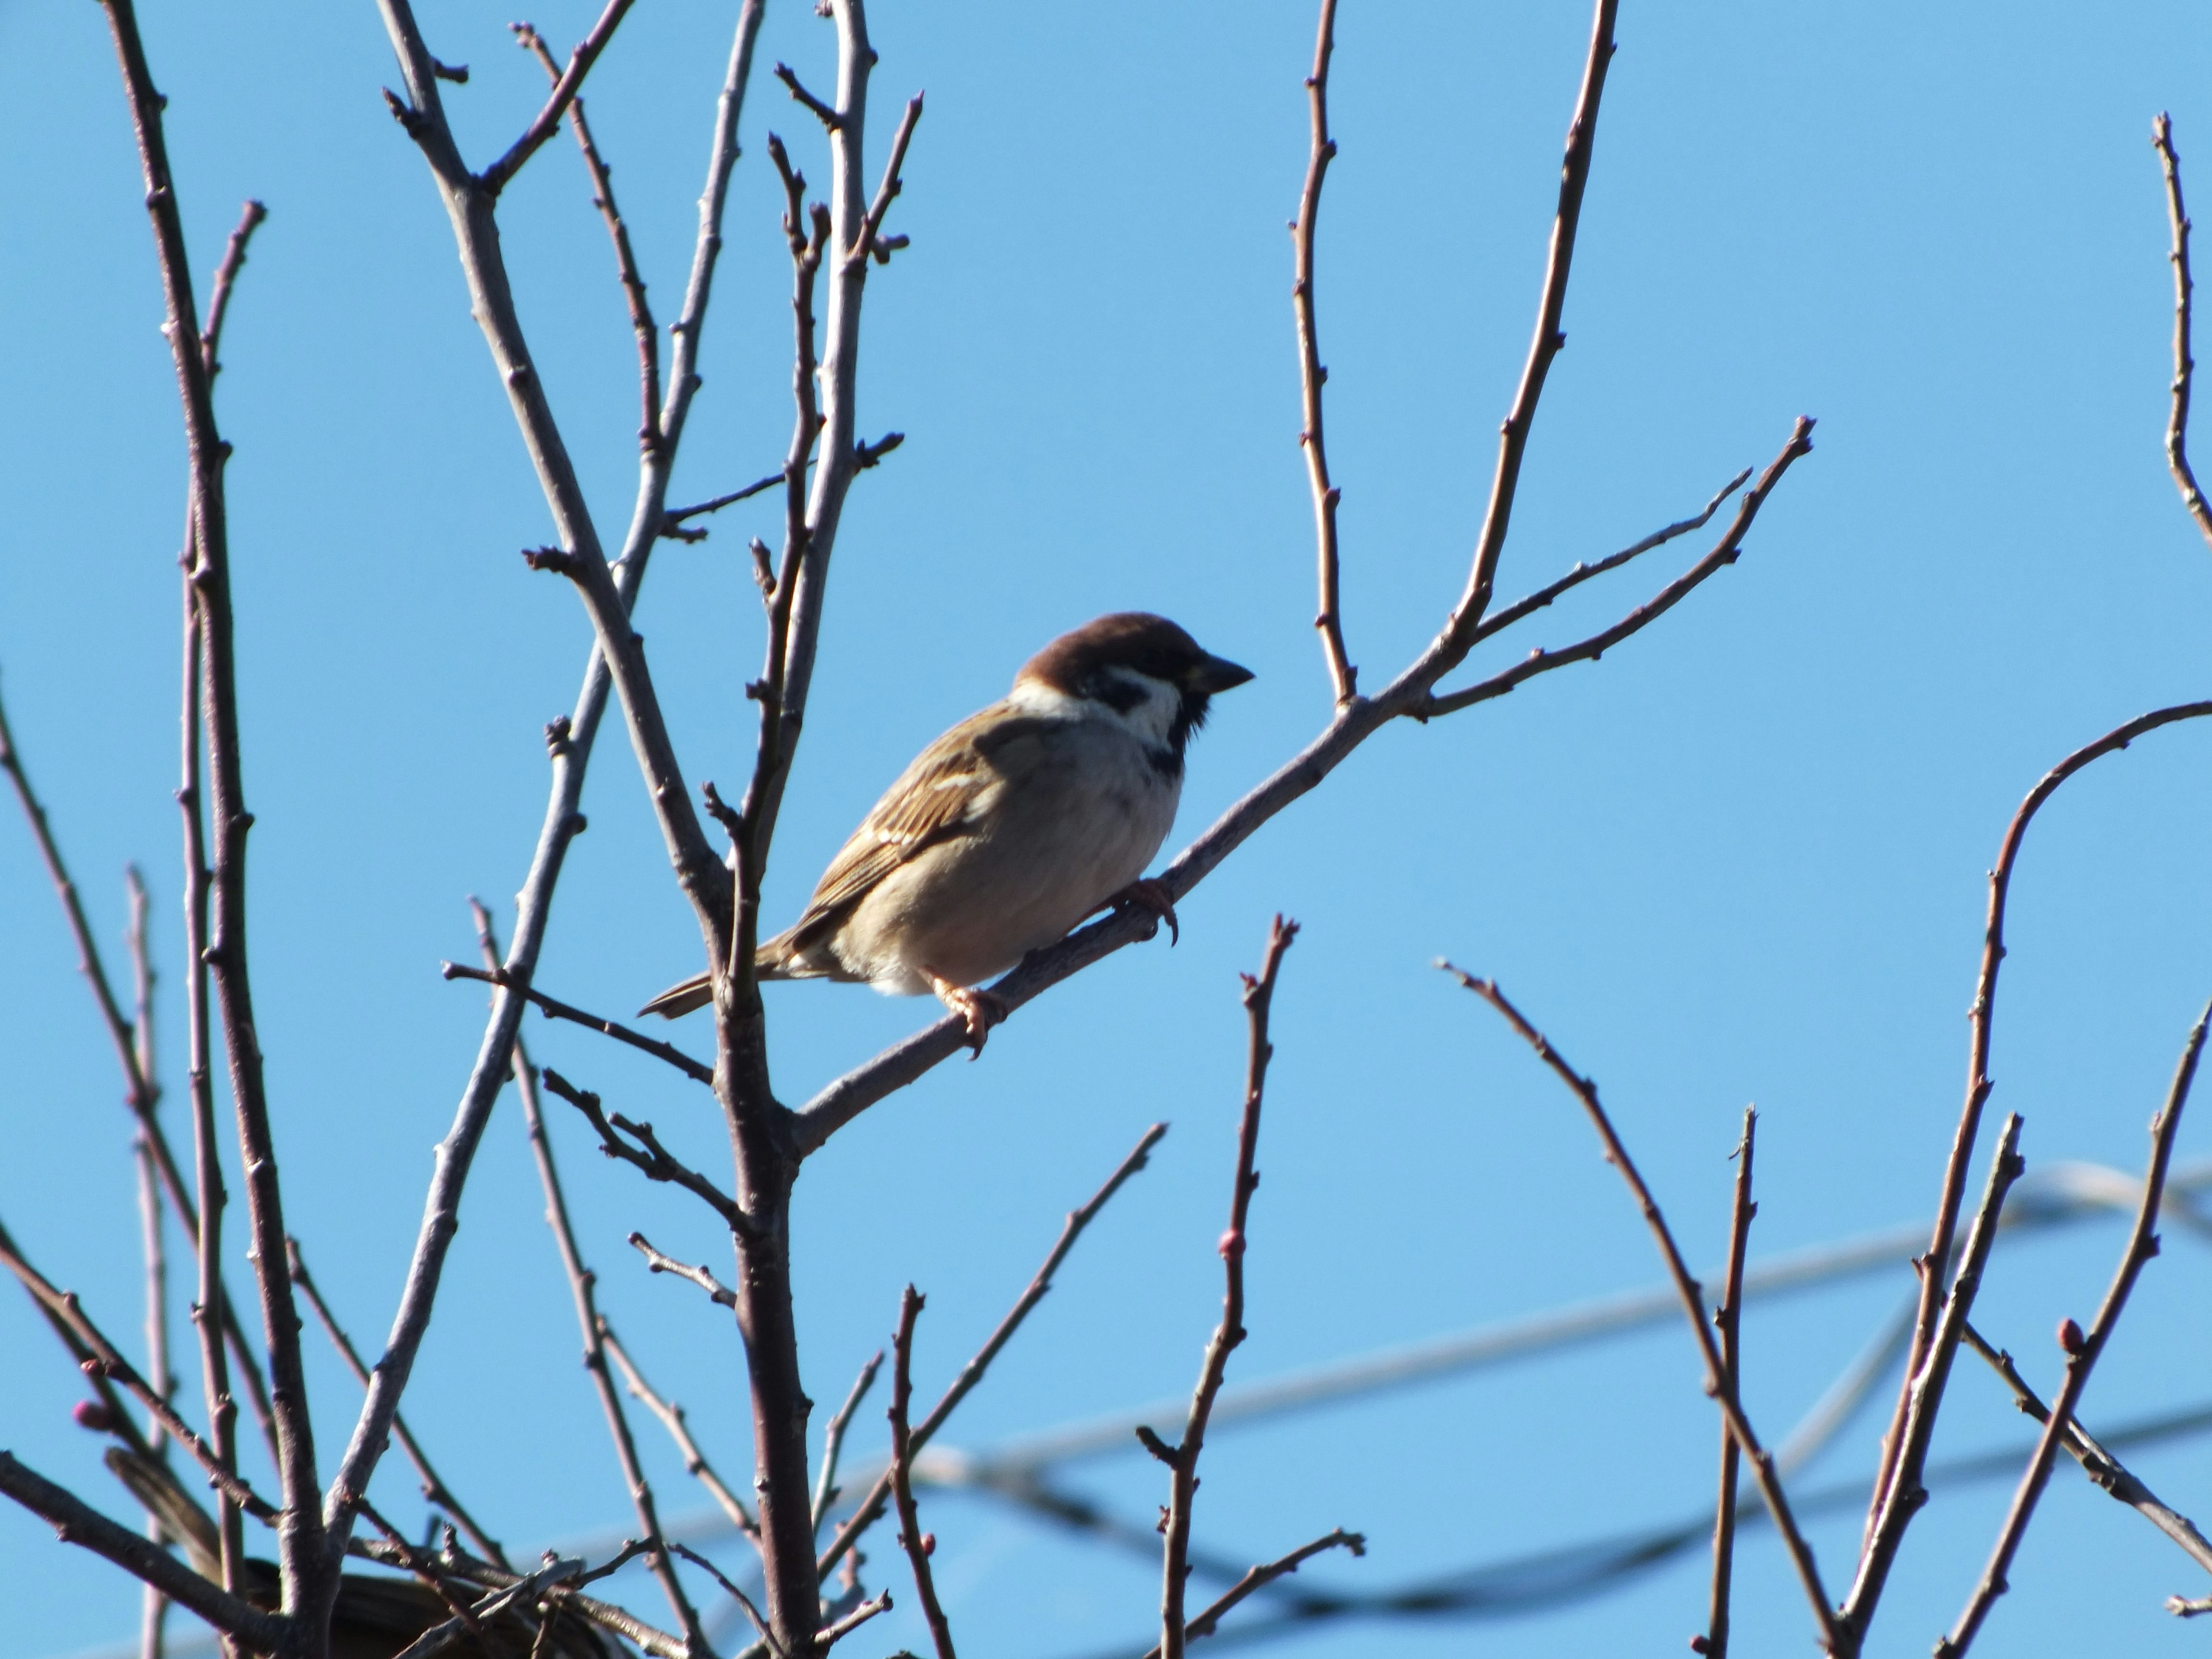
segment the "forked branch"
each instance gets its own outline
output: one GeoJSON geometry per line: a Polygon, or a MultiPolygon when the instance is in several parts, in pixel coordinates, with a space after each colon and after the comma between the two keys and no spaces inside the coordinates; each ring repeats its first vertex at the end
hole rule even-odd
{"type": "Polygon", "coordinates": [[[1832,1655],[1843,1651],[1843,1633],[1823,1588],[1817,1565],[1787,1500],[1771,1455],[1762,1447],[1741,1406],[1706,1317],[1702,1291],[1689,1270],[1658,1206],[1601,1103],[1595,1083],[1578,1073],[1491,981],[1478,980],[1445,962],[1437,965],[1494,1008],[1582,1104],[1601,1140],[1606,1158],[1622,1176],[1652,1233],[1675,1287],[1704,1362],[1707,1385],[1751,1468],[1820,1628],[1825,1648],[1832,1655]]]}

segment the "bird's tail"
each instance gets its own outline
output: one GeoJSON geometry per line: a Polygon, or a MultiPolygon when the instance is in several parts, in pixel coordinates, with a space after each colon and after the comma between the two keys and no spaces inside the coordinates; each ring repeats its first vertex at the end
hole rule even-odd
{"type": "MultiPolygon", "coordinates": [[[[712,999],[710,977],[702,973],[668,988],[641,1006],[640,1015],[657,1014],[672,1020],[708,1006],[712,999]]],[[[755,952],[755,977],[763,980],[817,976],[798,969],[791,959],[791,933],[787,933],[762,944],[755,952]]]]}

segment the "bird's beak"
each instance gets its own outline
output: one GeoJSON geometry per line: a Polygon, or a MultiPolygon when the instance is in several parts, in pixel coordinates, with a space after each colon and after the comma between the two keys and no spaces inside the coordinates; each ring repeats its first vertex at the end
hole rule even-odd
{"type": "Polygon", "coordinates": [[[1253,672],[1227,659],[1209,655],[1192,671],[1189,678],[1194,688],[1211,695],[1243,684],[1255,678],[1253,672]]]}

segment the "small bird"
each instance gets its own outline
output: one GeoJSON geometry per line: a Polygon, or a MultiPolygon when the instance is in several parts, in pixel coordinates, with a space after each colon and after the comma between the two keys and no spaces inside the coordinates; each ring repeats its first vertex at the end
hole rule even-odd
{"type": "MultiPolygon", "coordinates": [[[[1007,1013],[1000,999],[974,988],[1066,934],[1089,915],[1116,904],[1139,907],[1177,926],[1164,889],[1139,878],[1176,817],[1188,738],[1205,721],[1212,696],[1254,678],[1248,669],[1205,652],[1181,626],[1147,612],[1103,616],[1054,640],[1021,667],[1009,696],[949,729],[911,762],[831,861],[796,925],[758,946],[755,969],[761,979],[816,978],[866,982],[887,995],[933,994],[965,1022],[969,1045],[980,1054],[988,1029],[1007,1013]]],[[[676,1018],[710,1002],[709,978],[703,974],[662,993],[640,1012],[676,1018]]]]}

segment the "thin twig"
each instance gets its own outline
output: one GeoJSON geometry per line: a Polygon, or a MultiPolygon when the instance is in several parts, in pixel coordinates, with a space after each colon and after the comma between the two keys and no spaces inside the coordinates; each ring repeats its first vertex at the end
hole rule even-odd
{"type": "Polygon", "coordinates": [[[541,1009],[546,1017],[577,1024],[663,1060],[696,1081],[712,1086],[713,1068],[667,1042],[647,1036],[624,1025],[543,994],[529,985],[517,983],[504,968],[479,969],[447,961],[441,963],[441,975],[447,980],[470,980],[513,990],[541,1009]]]}
{"type": "Polygon", "coordinates": [[[825,1431],[823,1451],[813,1504],[814,1523],[817,1534],[831,1505],[840,1494],[836,1476],[845,1437],[852,1419],[872,1386],[884,1356],[878,1349],[861,1368],[844,1402],[833,1416],[825,1431]]]}
{"type": "MultiPolygon", "coordinates": [[[[423,1498],[451,1517],[476,1550],[502,1568],[510,1566],[501,1546],[478,1524],[434,1468],[401,1413],[394,1413],[394,1433],[421,1480],[423,1498]]],[[[352,1341],[337,1321],[310,1275],[296,1238],[287,1238],[288,1266],[294,1281],[353,1376],[365,1388],[370,1384],[370,1373],[352,1341]]]]}
{"type": "MultiPolygon", "coordinates": [[[[1365,1555],[1365,1535],[1338,1528],[1303,1546],[1276,1560],[1251,1567],[1229,1589],[1188,1621],[1182,1632],[1188,1641],[1215,1634],[1220,1619],[1251,1595],[1282,1577],[1296,1572],[1305,1561],[1332,1548],[1346,1548],[1356,1557],[1365,1555]]],[[[1155,1644],[1142,1659],[1161,1659],[1162,1650],[1155,1644]]]]}
{"type": "Polygon", "coordinates": [[[556,80],[545,104],[507,152],[478,175],[476,183],[488,200],[495,200],[506,185],[556,129],[584,81],[634,0],[610,0],[591,32],[573,49],[568,65],[556,80]]]}
{"type": "Polygon", "coordinates": [[[1478,644],[1552,604],[1577,586],[1608,573],[1661,546],[1708,523],[1723,502],[1752,477],[1753,468],[1745,467],[1712,496],[1697,515],[1668,525],[1613,554],[1592,562],[1579,562],[1561,577],[1507,606],[1488,612],[1472,636],[1478,644]]]}
{"type": "Polygon", "coordinates": [[[620,1114],[605,1114],[599,1095],[575,1086],[549,1066],[538,1073],[545,1087],[578,1109],[599,1134],[604,1153],[630,1164],[652,1180],[682,1186],[703,1200],[738,1236],[749,1236],[756,1231],[754,1224],[732,1199],[708,1178],[669,1154],[659,1141],[651,1124],[632,1121],[620,1114]]]}
{"type": "Polygon", "coordinates": [[[823,1626],[817,1635],[817,1652],[826,1652],[835,1643],[879,1614],[890,1609],[893,1605],[891,1594],[887,1589],[873,1598],[861,1602],[843,1616],[823,1626]]]}
{"type": "Polygon", "coordinates": [[[681,528],[686,520],[714,513],[749,499],[785,482],[786,473],[780,469],[743,488],[690,507],[668,511],[665,514],[661,534],[667,538],[684,540],[702,539],[708,532],[702,528],[690,531],[681,528]]]}
{"type": "MultiPolygon", "coordinates": [[[[142,1128],[132,1141],[144,1276],[144,1328],[148,1381],[165,1401],[173,1401],[175,1384],[170,1361],[167,1243],[160,1182],[151,1139],[142,1128]]],[[[158,1079],[153,1007],[154,974],[149,938],[149,897],[140,872],[134,863],[125,868],[129,919],[125,936],[133,988],[132,1047],[140,1076],[158,1079]]],[[[168,1601],[159,1590],[149,1585],[143,1588],[140,1659],[163,1659],[168,1601]]],[[[165,1461],[167,1435],[159,1418],[149,1413],[145,1437],[152,1455],[165,1461]]],[[[156,1511],[148,1510],[148,1536],[159,1543],[168,1537],[156,1511]]]]}
{"type": "MultiPolygon", "coordinates": [[[[1721,1303],[1713,1316],[1727,1387],[1741,1399],[1741,1322],[1743,1278],[1749,1230],[1757,1208],[1752,1197],[1757,1113],[1747,1107],[1736,1155],[1737,1167],[1731,1212],[1729,1251],[1721,1303]]],[[[1733,1559],[1738,1499],[1739,1449],[1732,1431],[1723,1424],[1713,1548],[1712,1581],[1706,1632],[1691,1645],[1711,1659],[1724,1659],[1729,1641],[1733,1559]]]]}
{"type": "Polygon", "coordinates": [[[218,1486],[258,1518],[273,1521],[278,1511],[234,1472],[226,1469],[213,1448],[176,1413],[173,1408],[114,1345],[84,1310],[77,1293],[59,1289],[36,1270],[3,1230],[0,1231],[0,1266],[13,1273],[44,1310],[66,1326],[89,1357],[86,1371],[112,1381],[140,1401],[167,1432],[198,1462],[218,1486]]]}
{"type": "MultiPolygon", "coordinates": [[[[553,1585],[544,1593],[547,1602],[628,1640],[654,1659],[692,1659],[693,1652],[681,1638],[647,1624],[622,1607],[583,1595],[563,1585],[553,1585]]],[[[469,1557],[449,1542],[440,1550],[438,1562],[452,1568],[452,1576],[495,1587],[511,1586],[522,1581],[518,1575],[469,1557]]],[[[349,1554],[407,1570],[420,1553],[410,1547],[379,1540],[349,1540],[349,1554]]],[[[611,1561],[576,1579],[578,1585],[592,1581],[650,1547],[633,1540],[611,1561]]]]}
{"type": "MultiPolygon", "coordinates": [[[[1060,1236],[1040,1268],[975,1356],[967,1362],[914,1434],[915,1454],[925,1448],[968,1394],[981,1382],[990,1364],[1009,1342],[1030,1312],[1050,1290],[1054,1275],[1090,1222],[1131,1176],[1146,1166],[1150,1152],[1167,1132],[1166,1123],[1154,1123],[1091,1198],[1066,1216],[1060,1236]]],[[[889,1469],[884,1470],[843,1523],[817,1561],[817,1576],[826,1577],[861,1534],[884,1513],[891,1485],[889,1469]]]]}
{"type": "Polygon", "coordinates": [[[2169,467],[2187,512],[2208,543],[2212,544],[2212,510],[2198,484],[2186,453],[2193,369],[2192,339],[2192,289],[2189,244],[2191,225],[2185,207],[2178,155],[2172,143],[2170,117],[2163,111],[2153,121],[2153,143],[2160,157],[2166,190],[2172,239],[2169,258],[2173,270],[2175,294],[2173,343],[2174,367],[2166,447],[2169,467]]]}
{"type": "Polygon", "coordinates": [[[106,0],[104,4],[131,107],[165,300],[165,328],[178,378],[190,465],[191,592],[200,629],[207,767],[211,924],[204,952],[216,990],[244,1177],[254,1280],[266,1340],[278,1475],[288,1522],[277,1537],[284,1606],[320,1613],[336,1594],[338,1561],[326,1549],[297,1313],[283,1261],[283,1206],[247,963],[246,840],[252,822],[243,789],[223,471],[230,449],[217,428],[177,193],[166,148],[162,97],[154,86],[131,0],[106,0]]]}
{"type": "MultiPolygon", "coordinates": [[[[156,1110],[162,1092],[149,1063],[151,1033],[143,1027],[151,1006],[137,1024],[125,1018],[106,973],[104,962],[42,804],[31,784],[8,722],[4,703],[0,702],[0,770],[7,773],[65,916],[79,954],[79,966],[90,986],[124,1076],[126,1102],[150,1151],[166,1196],[188,1238],[198,1249],[200,1206],[194,1202],[156,1110]]],[[[250,1399],[270,1438],[271,1458],[275,1462],[275,1444],[265,1384],[227,1293],[222,1293],[211,1304],[222,1309],[222,1331],[248,1387],[250,1399]]],[[[197,656],[188,653],[186,696],[197,696],[197,656]]],[[[189,757],[188,786],[197,781],[198,752],[196,742],[189,757]]],[[[203,975],[205,969],[196,951],[191,958],[203,975]]]]}
{"type": "Polygon", "coordinates": [[[828,131],[835,133],[843,124],[843,118],[839,112],[807,90],[788,64],[780,62],[774,66],[774,74],[787,88],[793,100],[812,112],[828,131]]]}
{"type": "Polygon", "coordinates": [[[770,1653],[781,1656],[785,1650],[749,1595],[707,1558],[687,1546],[679,1543],[671,1546],[676,1553],[707,1571],[744,1612],[770,1653]]]}
{"type": "Polygon", "coordinates": [[[607,1353],[622,1371],[627,1390],[659,1420],[683,1458],[687,1473],[700,1481],[734,1528],[742,1534],[757,1540],[758,1525],[737,1495],[712,1467],[690,1431],[684,1408],[658,1393],[650,1386],[603,1314],[599,1320],[599,1335],[607,1353]]]}
{"type": "MultiPolygon", "coordinates": [[[[880,236],[881,227],[893,201],[902,191],[902,167],[915,130],[924,111],[924,94],[918,93],[908,101],[894,136],[879,183],[854,244],[843,252],[847,261],[860,262],[872,257],[879,263],[887,263],[892,246],[880,236]]],[[[854,458],[856,471],[872,465],[876,458],[896,444],[888,440],[870,457],[864,444],[855,446],[854,458]]]]}
{"type": "MultiPolygon", "coordinates": [[[[2063,1429],[2063,1449],[2081,1464],[2087,1478],[2113,1498],[2138,1510],[2204,1570],[2212,1573],[2212,1544],[2188,1517],[2172,1509],[2077,1421],[2069,1421],[2063,1429]]],[[[2014,1394],[2018,1408],[2039,1424],[2050,1421],[2049,1408],[2022,1376],[2008,1352],[1993,1347],[1969,1323],[1965,1331],[1964,1342],[1987,1362],[2014,1394]]]]}
{"type": "Polygon", "coordinates": [[[1328,374],[1320,361],[1316,305],[1316,246],[1319,206],[1326,172],[1338,149],[1328,129],[1328,78],[1333,50],[1336,0],[1322,0],[1312,70],[1306,80],[1310,126],[1310,155],[1297,216],[1291,224],[1294,253],[1293,310],[1299,357],[1304,423],[1299,440],[1305,459],[1315,516],[1320,605],[1313,624],[1321,633],[1326,664],[1338,705],[1347,703],[1357,692],[1357,671],[1349,662],[1342,629],[1337,513],[1342,493],[1331,481],[1325,447],[1322,390],[1328,374]]]}
{"type": "MultiPolygon", "coordinates": [[[[571,1223],[537,1090],[538,1078],[518,1036],[513,1048],[513,1063],[528,1139],[546,1200],[546,1216],[568,1282],[583,1346],[582,1359],[600,1401],[642,1535],[653,1545],[648,1563],[676,1618],[692,1659],[707,1650],[704,1635],[696,1610],[659,1540],[663,1535],[653,1491],[642,1469],[632,1432],[605,1361],[609,1330],[596,1305],[596,1274],[585,1264],[571,1223]]],[[[471,904],[481,948],[487,959],[497,960],[498,951],[489,912],[473,898],[471,904]]]]}
{"type": "Polygon", "coordinates": [[[1966,1651],[1997,1598],[2008,1588],[2007,1574],[2047,1481],[2058,1445],[2073,1420],[2091,1373],[2120,1316],[2142,1267],[2160,1250],[2156,1225],[2172,1149],[2212,1018],[2212,1003],[2209,1003],[2190,1032],[2164,1104],[2150,1126],[2152,1149],[2144,1179],[2143,1196],[2125,1249],[2086,1336],[2068,1322],[2061,1335],[2079,1337],[2067,1343],[2063,1379],[1980,1580],[1949,1633],[1935,1645],[1936,1659],[1954,1659],[1966,1651]]]}
{"type": "Polygon", "coordinates": [[[652,1273],[667,1273],[690,1282],[708,1294],[713,1302],[734,1310],[738,1303],[735,1292],[720,1282],[708,1267],[688,1264],[664,1254],[651,1244],[640,1231],[629,1232],[627,1241],[643,1255],[652,1273]]]}
{"type": "Polygon", "coordinates": [[[536,1572],[511,1585],[492,1590],[471,1606],[423,1633],[396,1655],[394,1659],[432,1659],[454,1642],[516,1603],[534,1601],[541,1593],[560,1581],[573,1581],[582,1574],[584,1564],[577,1559],[551,1559],[536,1572]]]}
{"type": "Polygon", "coordinates": [[[204,1577],[158,1545],[89,1508],[66,1489],[44,1479],[7,1452],[0,1450],[0,1492],[52,1523],[62,1542],[80,1545],[127,1571],[216,1627],[264,1652],[278,1652],[293,1628],[291,1621],[252,1605],[204,1577]]]}
{"type": "MultiPolygon", "coordinates": [[[[325,1508],[342,1538],[351,1504],[363,1493],[389,1437],[391,1419],[409,1379],[434,1307],[466,1179],[497,1097],[510,1073],[525,1000],[505,990],[495,994],[490,1014],[438,1161],[394,1325],[325,1508]]],[[[670,331],[673,343],[659,423],[663,441],[641,458],[635,505],[612,579],[624,612],[635,603],[659,533],[670,477],[699,380],[696,368],[720,250],[724,210],[738,152],[738,129],[765,0],[741,0],[717,106],[684,301],[670,331]]],[[[582,820],[579,808],[587,767],[615,679],[607,657],[594,641],[573,713],[556,722],[548,802],[527,875],[518,894],[515,932],[502,968],[523,984],[535,973],[566,853],[582,820]]],[[[437,63],[426,48],[406,0],[380,8],[411,99],[400,108],[448,203],[456,206],[476,194],[444,120],[437,63]]],[[[487,210],[460,213],[460,252],[473,280],[496,278],[507,325],[514,317],[487,210]]],[[[535,455],[549,424],[518,405],[523,436],[535,455]]],[[[555,482],[546,484],[549,499],[559,503],[574,499],[555,482]]]]}
{"type": "Polygon", "coordinates": [[[219,349],[222,328],[237,277],[246,260],[247,246],[255,231],[268,216],[264,204],[250,198],[243,205],[240,218],[230,234],[211,283],[206,319],[200,333],[200,347],[210,382],[221,373],[219,349]]]}
{"type": "Polygon", "coordinates": [[[2025,797],[2007,828],[1990,876],[1984,945],[1970,1015],[1969,1067],[1961,1112],[1948,1159],[1929,1247],[1915,1261],[1920,1278],[1919,1302],[1904,1379],[1881,1448],[1856,1579],[1844,1607],[1844,1624],[1861,1633],[1867,1628],[1894,1554],[1918,1504],[1892,1502],[1892,1488],[1914,1483],[1902,1462],[1909,1419],[1917,1408],[1931,1415],[1940,1405],[1941,1388],[1917,1408],[1914,1391],[1923,1371],[1935,1377],[1948,1373],[1948,1358],[1939,1369],[1928,1366],[1943,1306],[1942,1267],[1950,1261],[1968,1170],[1973,1158],[1981,1117],[1993,1086],[1988,1072],[1999,969],[2005,954],[2004,922],[2010,884],[2027,829],[2044,804],[2067,781],[2096,759],[2125,749],[2136,738],[2169,724],[2212,714],[2212,700],[2172,706],[2137,716],[2068,756],[2043,776],[2025,797]]]}
{"type": "Polygon", "coordinates": [[[1770,1454],[1760,1444],[1723,1368],[1720,1351],[1705,1318],[1702,1291],[1690,1273],[1660,1210],[1600,1102],[1595,1083],[1578,1073],[1492,981],[1475,979],[1446,962],[1437,965],[1498,1011],[1583,1105],[1601,1141],[1606,1157],[1626,1182],[1659,1247],[1697,1341],[1708,1385],[1752,1468],[1769,1511],[1785,1544],[1829,1653],[1840,1652],[1843,1634],[1821,1583],[1816,1562],[1792,1512],[1770,1454]]]}
{"type": "Polygon", "coordinates": [[[1812,418],[1800,416],[1788,442],[1745,495],[1719,543],[1694,565],[1615,623],[1568,647],[1553,650],[1534,650],[1511,667],[1458,690],[1431,696],[1413,712],[1415,718],[1425,720],[1443,715],[1507,694],[1534,678],[1577,662],[1598,660],[1603,653],[1649,626],[1717,572],[1736,562],[1742,550],[1742,541],[1766,498],[1793,462],[1811,451],[1812,418]]]}
{"type": "MultiPolygon", "coordinates": [[[[574,96],[568,106],[568,117],[593,190],[593,204],[602,216],[614,248],[617,270],[639,354],[641,415],[638,440],[648,450],[659,443],[660,400],[659,332],[648,303],[645,283],[635,257],[628,228],[615,200],[611,169],[600,155],[587,123],[583,100],[574,96]]],[[[562,69],[535,27],[526,21],[509,25],[521,47],[534,53],[557,91],[562,69]]]]}
{"type": "Polygon", "coordinates": [[[1278,915],[1273,921],[1259,975],[1243,975],[1243,999],[1249,1026],[1247,1066],[1228,1226],[1218,1243],[1225,1272],[1222,1319],[1206,1343],[1180,1443],[1172,1449],[1139,1431],[1147,1446],[1170,1469],[1170,1498],[1164,1520],[1161,1654],[1167,1659],[1182,1659],[1187,1634],[1184,1606],[1197,1470],[1213,1404],[1224,1381],[1228,1356],[1245,1340],[1243,1270],[1249,1202],[1260,1182],[1255,1162],[1267,1071],[1273,1051],[1269,1037],[1269,1016],[1282,959],[1297,933],[1297,924],[1278,915]]]}
{"type": "Polygon", "coordinates": [[[937,1659],[957,1659],[951,1633],[935,1588],[929,1559],[935,1547],[935,1536],[922,1534],[911,1478],[915,1446],[909,1419],[911,1396],[911,1362],[915,1324],[925,1300],[910,1284],[903,1291],[893,1346],[893,1384],[889,1415],[891,1432],[890,1477],[900,1528],[898,1541],[908,1557],[924,1617],[930,1632],[937,1659]]]}

